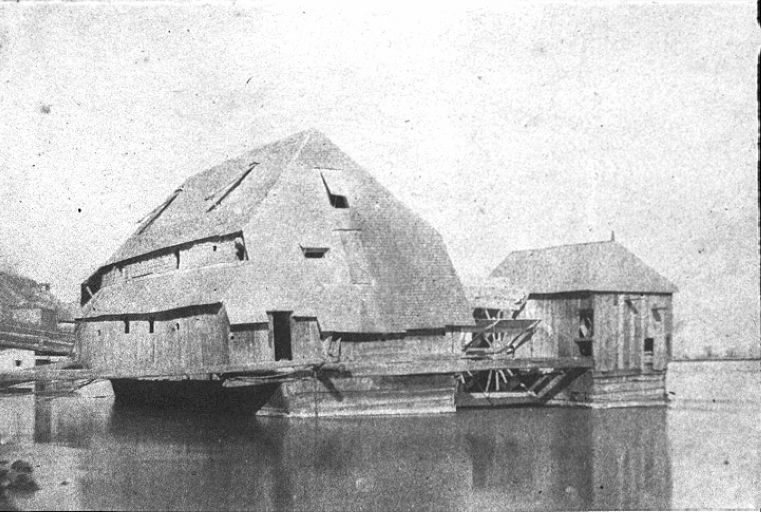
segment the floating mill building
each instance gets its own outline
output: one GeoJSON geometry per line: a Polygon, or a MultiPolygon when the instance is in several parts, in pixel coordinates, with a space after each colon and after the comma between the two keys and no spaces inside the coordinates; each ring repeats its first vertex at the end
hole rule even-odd
{"type": "Polygon", "coordinates": [[[82,369],[61,371],[54,377],[110,379],[118,402],[134,401],[183,406],[222,404],[244,411],[286,415],[397,414],[453,411],[456,407],[556,403],[599,406],[664,403],[664,368],[670,354],[672,285],[615,241],[511,253],[483,284],[465,293],[438,232],[400,202],[324,136],[313,129],[261,147],[191,177],[141,221],[133,235],[81,285],[82,314],[76,326],[76,360],[82,369]]]}
{"type": "Polygon", "coordinates": [[[82,366],[109,374],[118,400],[145,398],[175,402],[214,398],[220,393],[246,396],[241,405],[285,414],[312,413],[316,393],[326,400],[321,410],[362,411],[452,409],[453,375],[374,375],[339,378],[321,383],[314,379],[283,379],[283,371],[297,371],[298,363],[412,361],[453,356],[460,351],[455,326],[474,324],[470,308],[440,235],[319,132],[311,130],[256,149],[189,178],[142,221],[132,236],[81,286],[83,314],[77,325],[77,355],[82,366]],[[235,368],[260,368],[254,387],[249,385],[250,372],[235,373],[235,368]],[[267,385],[268,375],[278,380],[267,385]]]}

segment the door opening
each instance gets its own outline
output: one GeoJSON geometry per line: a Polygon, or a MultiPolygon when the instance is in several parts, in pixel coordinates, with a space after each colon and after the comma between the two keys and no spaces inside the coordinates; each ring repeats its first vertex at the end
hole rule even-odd
{"type": "Polygon", "coordinates": [[[291,312],[272,312],[273,335],[274,341],[275,360],[292,360],[291,337],[291,312]]]}

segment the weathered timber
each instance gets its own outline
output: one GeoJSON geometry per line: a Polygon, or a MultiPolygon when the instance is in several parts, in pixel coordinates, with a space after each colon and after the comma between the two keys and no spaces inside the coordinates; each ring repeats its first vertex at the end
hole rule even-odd
{"type": "Polygon", "coordinates": [[[325,372],[333,371],[354,376],[364,376],[436,374],[448,373],[455,374],[470,372],[504,369],[533,370],[564,368],[593,368],[594,363],[592,358],[582,357],[568,357],[564,358],[501,358],[479,359],[449,358],[423,358],[414,360],[373,362],[329,363],[322,365],[321,370],[325,372]]]}
{"type": "Polygon", "coordinates": [[[531,405],[541,403],[539,398],[531,393],[527,392],[515,392],[499,391],[501,392],[481,393],[461,393],[456,396],[456,407],[461,408],[500,407],[523,405],[531,405]]]}
{"type": "Polygon", "coordinates": [[[0,387],[6,387],[27,382],[61,380],[87,380],[166,379],[205,380],[223,377],[232,377],[240,375],[259,376],[286,375],[299,372],[311,375],[313,369],[322,364],[322,360],[310,361],[282,361],[233,366],[228,365],[224,366],[190,370],[183,372],[145,372],[141,373],[134,371],[98,371],[90,369],[75,368],[73,361],[44,366],[31,369],[0,373],[0,387]]]}
{"type": "Polygon", "coordinates": [[[74,344],[74,338],[71,334],[55,331],[36,329],[4,323],[0,323],[0,348],[9,348],[35,351],[36,353],[46,355],[67,355],[71,354],[74,344]]]}
{"type": "Polygon", "coordinates": [[[324,416],[439,413],[454,412],[454,379],[450,374],[436,375],[352,377],[327,377],[309,380],[292,380],[282,383],[260,413],[267,415],[312,416],[317,415],[324,416]]]}
{"type": "Polygon", "coordinates": [[[147,379],[223,380],[246,377],[261,381],[336,375],[344,377],[371,377],[449,374],[453,375],[468,372],[508,369],[521,370],[549,370],[557,368],[572,368],[587,369],[593,366],[592,358],[547,358],[525,359],[499,358],[478,360],[455,358],[429,358],[403,361],[367,362],[349,362],[335,363],[316,360],[266,362],[235,366],[229,365],[177,372],[165,372],[107,371],[76,368],[72,361],[26,370],[0,373],[0,388],[27,382],[61,380],[88,380],[107,379],[112,380],[147,379]]]}
{"type": "Polygon", "coordinates": [[[583,405],[591,407],[622,407],[656,405],[664,405],[667,401],[665,389],[665,372],[656,372],[645,374],[620,371],[615,375],[599,375],[595,372],[589,372],[559,391],[548,403],[559,405],[583,405]]]}

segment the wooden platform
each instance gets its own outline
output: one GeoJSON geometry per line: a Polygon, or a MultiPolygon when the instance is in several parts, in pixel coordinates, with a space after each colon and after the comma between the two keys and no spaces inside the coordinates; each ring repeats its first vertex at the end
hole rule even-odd
{"type": "Polygon", "coordinates": [[[549,403],[553,405],[565,405],[595,408],[639,407],[648,406],[664,406],[667,402],[667,398],[665,382],[666,371],[658,371],[644,372],[632,370],[620,370],[605,372],[598,371],[592,372],[587,372],[574,382],[560,391],[549,403]]]}
{"type": "MultiPolygon", "coordinates": [[[[238,393],[277,386],[276,390],[262,410],[263,414],[294,416],[328,416],[378,414],[428,414],[454,411],[457,405],[456,391],[458,379],[468,373],[499,370],[515,375],[536,375],[542,382],[527,393],[509,395],[512,402],[517,399],[522,403],[543,403],[549,391],[562,384],[565,375],[585,373],[594,364],[590,358],[552,358],[520,359],[505,357],[467,358],[429,357],[420,359],[376,362],[329,362],[324,360],[282,361],[240,366],[229,366],[191,370],[184,373],[158,373],[154,374],[105,371],[77,368],[72,360],[27,370],[0,373],[0,388],[28,382],[72,382],[70,388],[75,389],[97,380],[112,380],[128,390],[130,382],[171,389],[172,382],[188,387],[195,383],[238,393]]],[[[481,405],[492,406],[495,402],[487,398],[481,405]]],[[[478,397],[474,396],[471,404],[478,402],[478,397]]]]}
{"type": "Polygon", "coordinates": [[[592,358],[542,358],[528,359],[506,358],[473,359],[437,357],[407,360],[376,362],[327,362],[323,360],[284,361],[235,366],[215,367],[191,370],[181,373],[148,373],[84,369],[78,367],[74,361],[65,361],[32,369],[0,373],[0,388],[20,383],[44,380],[153,379],[221,380],[240,379],[280,380],[311,377],[320,375],[350,377],[456,374],[468,372],[497,369],[535,370],[563,368],[592,369],[593,363],[592,358]]]}
{"type": "Polygon", "coordinates": [[[57,331],[50,331],[25,327],[3,322],[0,322],[0,349],[13,349],[30,350],[40,355],[60,355],[67,356],[71,354],[74,346],[74,338],[73,334],[57,331]]]}

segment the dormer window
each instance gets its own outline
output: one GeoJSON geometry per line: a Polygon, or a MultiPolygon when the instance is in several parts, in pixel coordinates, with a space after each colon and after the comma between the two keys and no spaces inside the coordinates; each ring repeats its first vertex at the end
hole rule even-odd
{"type": "Polygon", "coordinates": [[[305,258],[312,259],[316,259],[323,258],[330,248],[325,247],[307,247],[301,246],[302,252],[305,258]]]}

